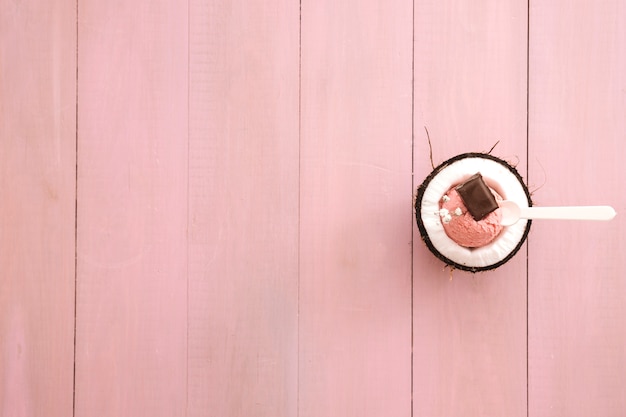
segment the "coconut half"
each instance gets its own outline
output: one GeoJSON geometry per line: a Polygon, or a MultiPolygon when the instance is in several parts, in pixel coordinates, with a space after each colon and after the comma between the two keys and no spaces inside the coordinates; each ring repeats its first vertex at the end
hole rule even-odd
{"type": "Polygon", "coordinates": [[[531,224],[531,220],[521,219],[515,224],[505,227],[492,242],[484,246],[476,248],[463,247],[452,240],[444,230],[439,213],[441,197],[452,187],[461,183],[479,171],[486,184],[505,199],[514,201],[521,207],[530,207],[532,203],[529,191],[517,170],[504,160],[485,153],[464,153],[456,156],[444,162],[434,169],[418,188],[415,204],[417,225],[423,240],[430,251],[449,266],[458,269],[474,272],[494,269],[505,263],[517,253],[528,236],[531,224]]]}

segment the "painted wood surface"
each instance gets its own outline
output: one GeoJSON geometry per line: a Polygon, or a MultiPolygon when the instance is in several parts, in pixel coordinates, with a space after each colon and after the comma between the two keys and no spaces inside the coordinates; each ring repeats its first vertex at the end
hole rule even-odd
{"type": "Polygon", "coordinates": [[[76,416],[176,416],[185,415],[187,375],[187,127],[187,9],[175,0],[144,1],[117,3],[96,1],[81,1],[78,11],[78,167],[76,380],[76,416]]]}
{"type": "Polygon", "coordinates": [[[302,8],[301,167],[300,190],[299,390],[299,416],[408,416],[411,411],[411,194],[411,101],[412,3],[407,1],[389,2],[329,1],[305,2],[302,8]]]}
{"type": "Polygon", "coordinates": [[[46,2],[26,1],[22,2],[0,1],[0,332],[0,416],[20,416],[43,415],[58,417],[71,415],[73,398],[75,245],[74,241],[75,185],[75,127],[76,19],[74,3],[69,1],[46,2]]]}
{"type": "Polygon", "coordinates": [[[190,3],[189,250],[189,331],[188,336],[189,416],[297,416],[298,380],[298,225],[299,173],[298,104],[299,4],[289,1],[196,1],[190,3]]]}
{"type": "Polygon", "coordinates": [[[529,118],[531,183],[544,186],[534,194],[535,203],[543,205],[576,205],[611,204],[619,211],[617,217],[609,223],[555,222],[534,224],[529,246],[529,415],[622,416],[626,413],[626,277],[626,259],[623,255],[626,239],[625,158],[626,104],[626,7],[620,0],[591,4],[577,2],[566,8],[531,1],[530,26],[530,63],[529,118]]]}
{"type": "MultiPolygon", "coordinates": [[[[526,176],[526,7],[522,3],[493,1],[475,2],[445,2],[415,1],[415,150],[414,157],[415,187],[432,171],[425,127],[430,131],[435,166],[458,153],[478,151],[487,152],[496,142],[501,141],[492,153],[516,165],[522,176],[526,176]]],[[[418,230],[414,227],[413,349],[414,415],[443,416],[526,416],[526,263],[524,248],[509,262],[496,270],[474,275],[460,271],[449,272],[421,243],[418,230]]]]}
{"type": "Polygon", "coordinates": [[[622,196],[626,100],[626,9],[618,0],[564,5],[506,1],[285,1],[165,0],[110,3],[91,0],[45,2],[0,2],[0,416],[205,416],[457,416],[625,415],[626,409],[626,284],[623,278],[626,199],[622,196]],[[425,127],[429,130],[435,164],[461,152],[489,150],[514,164],[528,181],[536,204],[612,204],[619,214],[611,223],[535,222],[528,243],[516,257],[497,270],[476,275],[447,269],[425,249],[415,228],[411,201],[414,190],[432,169],[425,127]]]}

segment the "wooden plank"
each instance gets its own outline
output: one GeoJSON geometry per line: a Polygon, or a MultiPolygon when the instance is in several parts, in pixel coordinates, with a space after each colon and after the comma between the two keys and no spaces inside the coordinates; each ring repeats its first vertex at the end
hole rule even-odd
{"type": "Polygon", "coordinates": [[[626,205],[624,172],[626,119],[626,30],[624,24],[626,9],[623,2],[616,0],[597,3],[575,2],[569,6],[531,2],[530,19],[530,177],[533,183],[544,186],[533,195],[536,203],[542,205],[566,205],[611,204],[618,210],[618,217],[609,223],[561,222],[535,222],[529,247],[529,415],[608,416],[623,416],[626,408],[626,283],[623,279],[626,261],[623,254],[626,241],[626,223],[623,212],[626,205]]]}
{"type": "Polygon", "coordinates": [[[74,293],[75,234],[74,229],[75,193],[75,173],[76,15],[73,1],[41,2],[34,1],[14,2],[1,0],[0,5],[0,125],[0,299],[0,416],[40,415],[67,416],[72,414],[73,388],[74,293]]]}
{"type": "Polygon", "coordinates": [[[300,366],[299,416],[409,416],[411,411],[411,282],[411,98],[412,2],[324,1],[302,3],[302,60],[300,293],[300,366]]]}
{"type": "Polygon", "coordinates": [[[298,259],[298,48],[299,15],[298,2],[282,0],[228,1],[191,0],[190,6],[190,89],[189,248],[189,416],[295,416],[297,412],[297,312],[298,259]]]}
{"type": "MultiPolygon", "coordinates": [[[[435,165],[462,152],[485,152],[500,141],[492,153],[515,164],[522,175],[526,175],[526,5],[522,2],[482,1],[435,1],[417,0],[415,4],[415,186],[419,185],[432,169],[424,125],[429,129],[435,165]]],[[[414,227],[414,312],[413,367],[414,383],[413,398],[415,415],[440,416],[479,415],[526,416],[526,262],[524,248],[508,263],[493,271],[473,275],[458,270],[450,274],[419,240],[419,231],[414,227]]]]}
{"type": "Polygon", "coordinates": [[[184,4],[173,0],[139,1],[119,3],[84,0],[79,3],[78,124],[78,248],[76,382],[76,415],[123,416],[171,416],[184,414],[186,404],[187,296],[187,10],[184,4]]]}

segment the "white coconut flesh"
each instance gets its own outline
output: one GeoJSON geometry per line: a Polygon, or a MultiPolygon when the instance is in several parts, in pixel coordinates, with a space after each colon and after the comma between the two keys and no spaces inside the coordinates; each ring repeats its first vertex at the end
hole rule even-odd
{"type": "Polygon", "coordinates": [[[441,255],[458,264],[472,268],[479,268],[488,267],[502,261],[514,251],[524,237],[528,220],[521,219],[513,225],[504,228],[501,232],[490,244],[477,248],[469,248],[459,245],[450,238],[444,230],[439,213],[441,198],[448,190],[476,173],[480,172],[486,184],[500,194],[503,199],[515,201],[520,207],[529,207],[524,185],[520,183],[516,175],[506,166],[501,164],[494,160],[480,157],[467,157],[453,162],[444,168],[435,176],[431,180],[425,189],[421,203],[421,217],[424,227],[433,246],[441,255]]]}

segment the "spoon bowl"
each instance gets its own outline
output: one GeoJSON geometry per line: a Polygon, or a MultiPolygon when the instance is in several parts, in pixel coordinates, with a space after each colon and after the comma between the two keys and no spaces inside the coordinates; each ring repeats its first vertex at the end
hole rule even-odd
{"type": "Polygon", "coordinates": [[[501,224],[504,226],[510,226],[516,223],[522,218],[527,219],[543,219],[566,220],[586,220],[607,221],[613,219],[616,214],[615,210],[610,206],[573,206],[551,207],[521,207],[513,201],[505,200],[499,203],[502,215],[501,224]]]}

